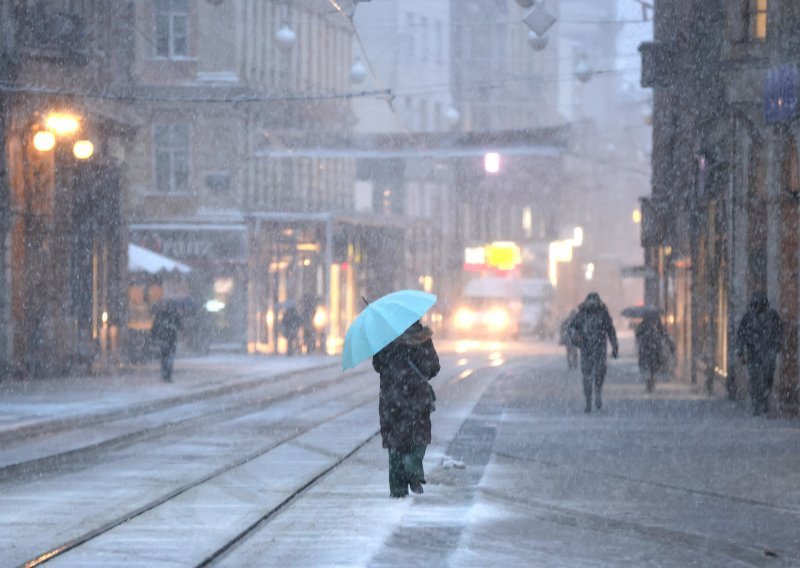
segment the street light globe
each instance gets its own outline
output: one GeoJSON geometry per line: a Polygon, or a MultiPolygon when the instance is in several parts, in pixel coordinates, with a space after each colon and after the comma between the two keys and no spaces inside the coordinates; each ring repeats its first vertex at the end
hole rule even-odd
{"type": "Polygon", "coordinates": [[[91,158],[94,152],[94,148],[93,143],[89,140],[79,140],[74,143],[73,148],[73,153],[76,158],[80,160],[85,160],[91,158]]]}
{"type": "Polygon", "coordinates": [[[73,134],[80,128],[80,122],[78,117],[70,114],[53,112],[48,115],[45,120],[45,125],[47,129],[61,136],[73,134]]]}
{"type": "Polygon", "coordinates": [[[460,112],[451,104],[446,110],[444,116],[449,126],[453,127],[457,125],[460,121],[461,117],[460,112]]]}
{"type": "Polygon", "coordinates": [[[586,59],[582,59],[577,65],[575,71],[575,75],[578,80],[583,83],[587,83],[593,77],[594,71],[590,64],[586,59]]]}
{"type": "Polygon", "coordinates": [[[45,152],[52,150],[55,145],[55,135],[49,131],[40,131],[35,134],[33,138],[33,144],[36,151],[45,152]]]}
{"type": "Polygon", "coordinates": [[[285,52],[290,50],[294,47],[297,38],[295,32],[290,28],[288,24],[284,24],[276,34],[275,38],[279,49],[285,52]]]}
{"type": "Polygon", "coordinates": [[[531,48],[536,51],[540,51],[544,49],[548,45],[549,39],[547,35],[540,36],[533,31],[529,29],[527,36],[527,40],[531,48]]]}
{"type": "Polygon", "coordinates": [[[366,79],[368,75],[368,71],[364,64],[361,62],[360,58],[356,58],[356,60],[353,64],[351,68],[349,77],[351,82],[354,84],[362,84],[366,79]]]}

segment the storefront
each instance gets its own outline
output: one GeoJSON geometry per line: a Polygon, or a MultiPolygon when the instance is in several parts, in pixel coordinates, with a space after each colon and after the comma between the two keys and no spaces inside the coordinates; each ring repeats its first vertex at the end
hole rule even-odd
{"type": "Polygon", "coordinates": [[[404,228],[385,222],[371,222],[367,218],[338,217],[330,214],[278,213],[260,213],[249,216],[250,260],[248,271],[249,308],[248,327],[248,351],[252,353],[286,353],[290,350],[305,353],[320,352],[339,353],[347,328],[359,312],[360,297],[373,298],[381,296],[399,285],[402,273],[404,228]]]}
{"type": "Polygon", "coordinates": [[[246,343],[247,323],[247,229],[244,224],[178,223],[146,223],[130,225],[130,242],[186,264],[192,269],[182,286],[172,286],[166,281],[163,288],[163,298],[187,296],[195,301],[204,311],[209,323],[210,345],[233,350],[243,350],[246,343]]]}

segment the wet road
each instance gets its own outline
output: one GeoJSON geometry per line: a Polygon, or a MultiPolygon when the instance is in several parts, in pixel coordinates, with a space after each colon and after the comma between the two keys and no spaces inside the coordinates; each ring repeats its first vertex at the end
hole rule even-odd
{"type": "MultiPolygon", "coordinates": [[[[377,438],[376,377],[366,367],[344,377],[335,370],[299,375],[165,413],[187,419],[176,426],[153,428],[165,418],[150,414],[91,428],[80,435],[95,438],[116,428],[129,436],[145,423],[153,434],[131,438],[46,463],[41,472],[31,469],[9,470],[0,483],[0,552],[4,565],[23,564],[68,543],[75,546],[46,563],[65,566],[109,565],[462,566],[800,566],[800,429],[797,422],[751,418],[743,405],[707,398],[682,384],[659,384],[654,395],[646,395],[630,358],[611,364],[603,411],[584,415],[579,374],[567,371],[563,354],[554,345],[441,343],[445,369],[434,381],[438,397],[433,441],[425,460],[428,479],[425,494],[399,501],[388,498],[386,454],[377,438]]],[[[30,446],[30,459],[41,459],[64,439],[45,438],[30,446]]],[[[4,454],[25,455],[24,446],[4,447],[4,454]]],[[[77,431],[68,433],[75,451],[77,431]]]]}

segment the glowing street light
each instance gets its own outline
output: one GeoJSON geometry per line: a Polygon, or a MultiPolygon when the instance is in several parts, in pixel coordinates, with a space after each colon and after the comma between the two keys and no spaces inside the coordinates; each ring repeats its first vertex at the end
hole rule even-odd
{"type": "Polygon", "coordinates": [[[490,152],[484,155],[484,168],[487,173],[495,174],[500,171],[500,167],[501,159],[499,154],[495,152],[490,152]]]}
{"type": "Polygon", "coordinates": [[[48,130],[60,136],[66,136],[76,133],[80,127],[80,122],[79,118],[71,114],[54,112],[47,115],[45,121],[45,125],[48,130]]]}
{"type": "Polygon", "coordinates": [[[42,152],[47,152],[52,150],[55,145],[55,135],[49,131],[38,131],[33,138],[33,145],[36,150],[42,152]]]}
{"type": "Polygon", "coordinates": [[[85,160],[91,158],[94,152],[94,148],[93,143],[89,140],[79,140],[74,143],[73,148],[73,154],[77,159],[81,160],[85,160]]]}
{"type": "Polygon", "coordinates": [[[640,224],[642,219],[642,215],[640,210],[639,209],[635,209],[632,214],[632,219],[635,224],[640,224]]]}
{"type": "Polygon", "coordinates": [[[583,243],[584,235],[584,230],[580,227],[575,227],[573,233],[573,237],[571,241],[572,242],[572,246],[577,247],[581,247],[583,243]]]}

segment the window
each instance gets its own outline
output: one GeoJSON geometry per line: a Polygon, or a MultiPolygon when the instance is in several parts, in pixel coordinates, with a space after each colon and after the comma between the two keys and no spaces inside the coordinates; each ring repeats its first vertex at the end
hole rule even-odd
{"type": "Polygon", "coordinates": [[[189,191],[189,128],[187,124],[172,123],[156,125],[154,134],[155,148],[155,167],[156,187],[159,192],[168,193],[185,193],[189,191]]]}
{"type": "Polygon", "coordinates": [[[750,0],[750,22],[751,38],[758,40],[765,40],[767,36],[767,14],[768,0],[750,0]]]}
{"type": "Polygon", "coordinates": [[[187,57],[187,37],[188,9],[187,0],[155,0],[155,47],[156,55],[160,57],[187,57]]]}

